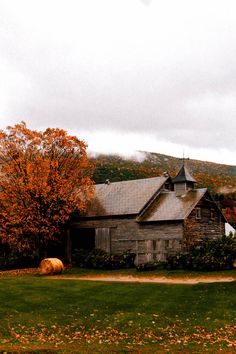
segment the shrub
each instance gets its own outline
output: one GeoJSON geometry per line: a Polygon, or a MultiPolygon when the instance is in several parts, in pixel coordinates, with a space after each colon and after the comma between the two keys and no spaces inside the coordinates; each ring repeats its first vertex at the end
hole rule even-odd
{"type": "Polygon", "coordinates": [[[178,253],[173,256],[169,256],[167,259],[167,263],[166,267],[169,269],[191,269],[189,262],[190,257],[188,254],[184,254],[178,253]]]}
{"type": "Polygon", "coordinates": [[[109,253],[99,249],[95,249],[87,251],[88,250],[76,250],[75,251],[72,257],[72,264],[82,268],[109,269],[113,269],[130,268],[134,267],[135,254],[127,251],[122,254],[117,254],[109,253]]]}
{"type": "Polygon", "coordinates": [[[233,265],[236,259],[236,237],[232,236],[223,236],[222,238],[214,240],[204,240],[196,244],[191,247],[188,253],[184,254],[177,254],[167,259],[167,267],[171,269],[181,269],[200,270],[205,271],[224,270],[231,269],[234,267],[233,265]]]}
{"type": "Polygon", "coordinates": [[[38,265],[38,260],[34,259],[34,258],[27,255],[22,255],[14,253],[10,253],[6,255],[0,257],[0,269],[3,270],[11,269],[22,268],[37,267],[38,265]]]}
{"type": "Polygon", "coordinates": [[[154,270],[161,269],[165,269],[166,265],[166,262],[154,261],[153,262],[149,262],[140,264],[136,266],[136,270],[141,272],[154,270]]]}

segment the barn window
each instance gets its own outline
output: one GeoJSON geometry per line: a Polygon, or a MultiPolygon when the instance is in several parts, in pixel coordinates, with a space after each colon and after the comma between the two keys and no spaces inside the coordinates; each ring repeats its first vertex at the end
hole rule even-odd
{"type": "Polygon", "coordinates": [[[210,219],[213,220],[215,219],[215,211],[216,210],[212,209],[210,211],[210,219]]]}
{"type": "Polygon", "coordinates": [[[196,219],[201,219],[201,207],[200,209],[199,207],[195,209],[196,215],[195,213],[196,219]]]}

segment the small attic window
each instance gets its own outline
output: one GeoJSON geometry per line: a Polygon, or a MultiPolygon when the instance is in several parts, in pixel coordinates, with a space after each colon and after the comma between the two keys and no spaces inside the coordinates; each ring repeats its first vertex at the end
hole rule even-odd
{"type": "Polygon", "coordinates": [[[164,188],[164,189],[169,190],[170,190],[170,184],[169,183],[165,183],[164,188]]]}
{"type": "Polygon", "coordinates": [[[201,208],[199,207],[198,206],[195,210],[195,215],[196,219],[201,219],[201,208]]]}

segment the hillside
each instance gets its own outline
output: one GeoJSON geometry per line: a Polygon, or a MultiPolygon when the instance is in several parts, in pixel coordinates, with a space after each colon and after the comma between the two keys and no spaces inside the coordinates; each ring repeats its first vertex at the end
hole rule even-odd
{"type": "MultiPolygon", "coordinates": [[[[96,163],[96,166],[94,176],[95,183],[104,183],[108,178],[111,182],[151,177],[162,175],[164,171],[168,171],[172,178],[176,175],[182,164],[182,159],[157,153],[143,152],[139,152],[139,161],[136,159],[126,159],[116,155],[99,155],[95,158],[90,159],[96,163]],[[140,155],[142,159],[140,162],[140,155]]],[[[233,225],[236,220],[236,166],[227,165],[197,160],[188,160],[185,162],[190,172],[197,181],[197,187],[207,187],[219,202],[219,204],[225,211],[226,215],[233,225]]]]}
{"type": "MultiPolygon", "coordinates": [[[[106,179],[110,179],[112,181],[117,181],[135,179],[157,176],[161,175],[164,171],[168,171],[171,176],[174,177],[178,171],[182,164],[182,159],[166,155],[156,153],[142,152],[143,159],[141,162],[134,159],[126,159],[116,155],[99,155],[95,158],[90,159],[96,162],[96,167],[94,175],[94,179],[96,183],[103,183],[106,179]]],[[[236,191],[236,166],[233,166],[196,160],[187,160],[185,163],[191,173],[197,181],[199,187],[207,187],[214,193],[228,193],[236,191]]]]}

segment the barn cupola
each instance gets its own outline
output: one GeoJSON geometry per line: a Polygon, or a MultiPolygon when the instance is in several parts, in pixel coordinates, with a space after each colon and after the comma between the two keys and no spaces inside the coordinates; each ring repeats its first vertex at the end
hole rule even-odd
{"type": "Polygon", "coordinates": [[[176,192],[176,196],[181,196],[186,194],[189,190],[194,189],[194,185],[196,182],[196,180],[192,177],[184,164],[183,165],[180,170],[176,177],[173,180],[172,178],[172,182],[174,185],[174,191],[176,192]]]}

